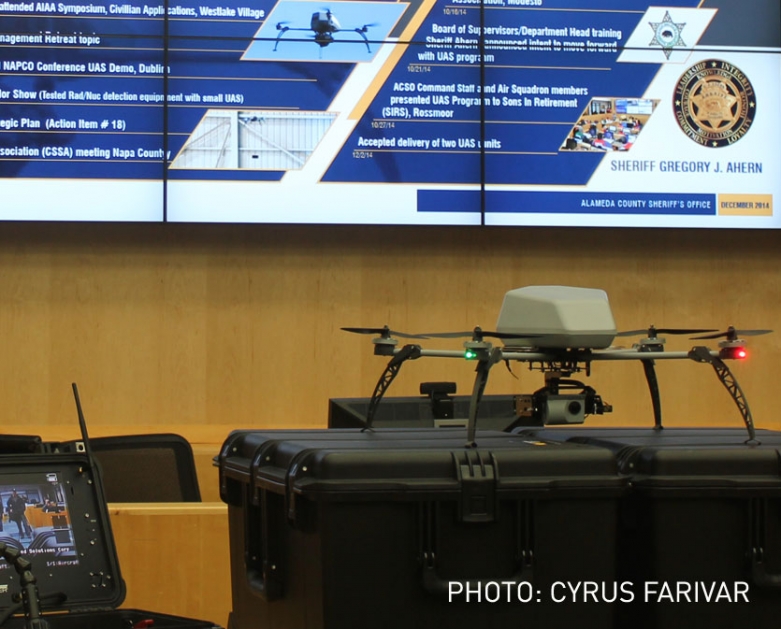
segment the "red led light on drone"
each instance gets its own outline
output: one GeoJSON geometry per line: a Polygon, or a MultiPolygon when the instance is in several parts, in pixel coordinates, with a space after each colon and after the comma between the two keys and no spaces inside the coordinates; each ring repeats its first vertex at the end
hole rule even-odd
{"type": "Polygon", "coordinates": [[[722,348],[719,353],[720,358],[725,359],[743,360],[747,358],[748,354],[747,350],[743,347],[730,347],[726,348],[722,348]]]}

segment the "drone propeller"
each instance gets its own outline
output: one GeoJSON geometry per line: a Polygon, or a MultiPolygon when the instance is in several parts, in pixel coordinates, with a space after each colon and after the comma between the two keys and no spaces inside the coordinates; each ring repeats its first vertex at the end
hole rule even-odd
{"type": "Polygon", "coordinates": [[[762,329],[754,330],[740,330],[736,329],[732,326],[729,326],[727,330],[718,332],[712,334],[694,337],[694,339],[710,339],[725,338],[729,341],[734,341],[743,336],[754,336],[772,333],[773,330],[762,329]]]}
{"type": "Polygon", "coordinates": [[[618,332],[615,336],[620,337],[645,335],[649,338],[656,338],[660,334],[695,334],[715,331],[712,329],[674,328],[657,328],[652,325],[645,329],[641,329],[618,332]]]}
{"type": "Polygon", "coordinates": [[[427,333],[422,336],[429,338],[470,338],[474,341],[482,341],[483,338],[495,338],[500,339],[517,338],[521,337],[526,338],[533,338],[540,335],[523,334],[493,331],[486,331],[477,325],[473,330],[467,331],[448,332],[436,333],[427,333]]]}
{"type": "MultiPolygon", "coordinates": [[[[424,335],[430,338],[466,338],[475,336],[475,331],[459,331],[457,332],[428,333],[424,335]]],[[[482,333],[481,336],[485,336],[488,334],[482,333]]]]}
{"type": "Polygon", "coordinates": [[[471,330],[465,330],[461,332],[439,332],[425,333],[429,338],[438,339],[451,339],[470,338],[476,341],[482,341],[484,336],[498,338],[498,332],[491,332],[484,330],[479,326],[477,326],[471,330]]]}
{"type": "Polygon", "coordinates": [[[404,338],[427,338],[427,336],[404,333],[399,331],[391,330],[387,325],[380,328],[376,327],[373,328],[369,327],[342,327],[341,329],[350,333],[363,334],[370,334],[379,335],[383,338],[389,338],[392,336],[396,336],[404,338]]]}

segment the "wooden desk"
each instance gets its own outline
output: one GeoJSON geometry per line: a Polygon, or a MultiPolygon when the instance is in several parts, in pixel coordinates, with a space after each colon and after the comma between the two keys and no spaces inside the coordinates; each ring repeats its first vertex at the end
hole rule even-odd
{"type": "Polygon", "coordinates": [[[33,528],[46,527],[54,527],[56,523],[59,519],[62,524],[69,524],[67,512],[46,512],[40,507],[34,507],[28,505],[25,512],[26,517],[33,528]]]}
{"type": "Polygon", "coordinates": [[[127,586],[127,595],[122,607],[143,609],[211,621],[226,628],[231,604],[228,525],[227,506],[222,503],[111,503],[108,507],[122,574],[127,586]]]}

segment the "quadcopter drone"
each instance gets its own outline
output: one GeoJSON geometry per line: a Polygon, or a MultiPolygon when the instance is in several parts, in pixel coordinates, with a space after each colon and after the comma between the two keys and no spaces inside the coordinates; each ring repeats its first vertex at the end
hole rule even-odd
{"type": "Polygon", "coordinates": [[[583,423],[587,415],[607,413],[613,410],[594,389],[570,377],[583,371],[588,377],[593,361],[640,360],[652,399],[655,429],[662,430],[661,401],[655,367],[656,361],[681,359],[710,364],[738,407],[748,432],[750,442],[756,442],[754,423],[746,398],[725,361],[746,358],[746,342],[742,337],[770,333],[772,330],[738,330],[731,326],[725,332],[708,329],[650,328],[621,332],[617,331],[605,291],[595,289],[561,286],[532,286],[509,291],[505,295],[495,331],[484,331],[479,326],[468,332],[408,334],[387,328],[341,328],[349,332],[374,335],[374,354],[392,357],[376,386],[370,402],[365,426],[369,430],[377,406],[404,362],[425,356],[463,358],[477,362],[467,427],[467,446],[474,447],[478,408],[491,369],[496,363],[514,361],[528,363],[529,369],[543,372],[546,385],[531,395],[519,396],[519,413],[548,425],[583,423]],[[716,351],[700,344],[687,351],[665,352],[663,334],[696,334],[693,339],[722,339],[716,351]],[[468,337],[463,350],[428,350],[414,343],[399,348],[396,337],[418,339],[468,337]],[[641,336],[640,340],[627,349],[612,348],[615,337],[641,336]],[[488,338],[501,340],[503,347],[494,347],[488,338]]]}
{"type": "MultiPolygon", "coordinates": [[[[300,27],[293,27],[287,26],[287,22],[280,22],[275,25],[279,33],[275,42],[274,51],[276,51],[281,38],[287,31],[311,31],[315,34],[311,36],[321,49],[336,41],[334,34],[344,30],[337,19],[330,10],[326,9],[325,10],[317,11],[312,14],[310,28],[300,27]]],[[[368,39],[365,35],[373,24],[364,24],[363,26],[351,29],[345,29],[358,33],[363,39],[367,48],[367,52],[371,52],[368,39]]]]}

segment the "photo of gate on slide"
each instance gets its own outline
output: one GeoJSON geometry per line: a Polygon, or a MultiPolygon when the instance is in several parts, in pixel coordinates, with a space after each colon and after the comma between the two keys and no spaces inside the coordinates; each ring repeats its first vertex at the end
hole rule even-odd
{"type": "Polygon", "coordinates": [[[632,226],[730,228],[779,228],[774,202],[781,193],[781,157],[773,139],[781,112],[781,10],[776,0],[671,0],[659,5],[633,0],[412,0],[402,2],[343,0],[327,3],[305,0],[175,0],[158,5],[141,2],[1,0],[0,40],[0,220],[59,220],[470,225],[632,226]]]}

